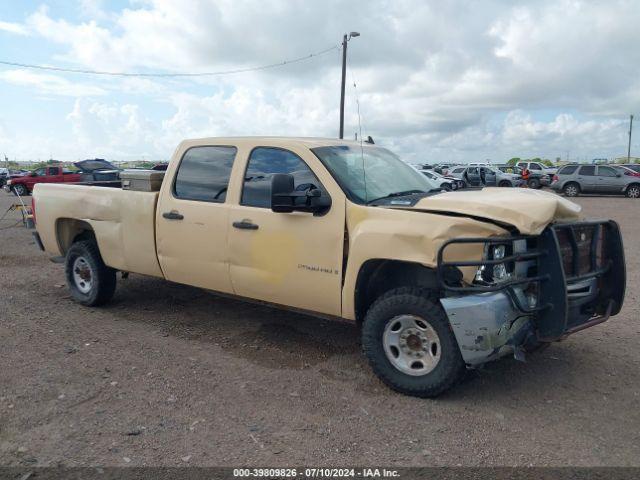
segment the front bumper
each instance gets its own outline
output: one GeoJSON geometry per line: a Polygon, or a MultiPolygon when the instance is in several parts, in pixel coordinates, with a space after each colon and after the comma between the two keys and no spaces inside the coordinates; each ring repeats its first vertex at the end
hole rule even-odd
{"type": "Polygon", "coordinates": [[[455,239],[444,244],[438,255],[438,273],[441,284],[448,294],[441,302],[448,316],[465,362],[470,365],[479,364],[511,352],[520,353],[527,345],[560,340],[573,333],[603,322],[620,311],[624,297],[626,278],[623,247],[618,225],[613,221],[560,224],[549,227],[538,237],[519,237],[472,239],[455,239]],[[499,260],[467,261],[443,261],[445,250],[451,244],[469,243],[502,244],[524,240],[527,244],[527,250],[499,260]],[[447,272],[448,269],[484,265],[490,267],[501,262],[511,264],[513,270],[521,274],[501,284],[487,285],[464,285],[459,282],[460,277],[447,272]],[[530,300],[531,291],[535,292],[534,304],[530,300]]]}

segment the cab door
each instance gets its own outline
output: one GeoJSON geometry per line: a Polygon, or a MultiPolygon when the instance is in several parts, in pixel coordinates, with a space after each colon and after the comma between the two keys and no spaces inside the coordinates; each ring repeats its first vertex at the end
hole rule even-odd
{"type": "Polygon", "coordinates": [[[228,213],[229,207],[226,196],[237,151],[236,146],[222,145],[197,145],[177,153],[178,162],[173,162],[164,177],[168,180],[163,182],[156,212],[156,239],[158,259],[165,278],[172,281],[227,293],[232,293],[227,255],[228,213]]]}
{"type": "Polygon", "coordinates": [[[345,197],[319,160],[307,149],[290,150],[260,145],[249,153],[237,200],[230,206],[228,242],[231,280],[235,294],[274,303],[334,315],[341,315],[341,286],[345,223],[345,197]],[[271,210],[271,179],[274,173],[287,173],[293,175],[295,189],[302,191],[315,187],[331,197],[331,208],[321,216],[304,212],[276,213],[271,210]]]}

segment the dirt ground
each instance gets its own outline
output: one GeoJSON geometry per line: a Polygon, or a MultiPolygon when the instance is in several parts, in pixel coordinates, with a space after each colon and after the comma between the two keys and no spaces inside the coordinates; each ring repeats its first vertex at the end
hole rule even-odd
{"type": "MultiPolygon", "coordinates": [[[[624,198],[579,197],[587,217],[614,218],[621,224],[626,244],[628,286],[625,307],[619,316],[528,357],[526,364],[507,358],[471,373],[462,384],[438,400],[424,400],[398,395],[378,382],[361,355],[355,327],[222,298],[205,291],[136,275],[120,282],[113,303],[102,309],[88,309],[72,302],[64,285],[63,265],[51,263],[36,247],[26,228],[9,228],[17,216],[10,214],[0,225],[0,465],[138,465],[276,466],[577,465],[640,465],[640,328],[639,319],[640,202],[624,198]]],[[[16,199],[0,191],[0,213],[16,199]]]]}

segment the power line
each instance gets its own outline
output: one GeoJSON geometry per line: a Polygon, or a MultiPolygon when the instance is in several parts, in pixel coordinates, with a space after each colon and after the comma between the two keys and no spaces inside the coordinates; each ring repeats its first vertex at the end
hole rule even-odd
{"type": "Polygon", "coordinates": [[[177,77],[195,77],[218,76],[265,70],[309,60],[315,57],[318,57],[340,48],[336,45],[329,48],[308,55],[285,61],[259,66],[212,72],[192,73],[161,73],[155,72],[151,73],[131,72],[116,72],[75,69],[52,66],[41,65],[12,62],[0,60],[0,64],[9,66],[51,71],[70,73],[110,76],[131,77],[160,77],[164,78],[177,77]]]}

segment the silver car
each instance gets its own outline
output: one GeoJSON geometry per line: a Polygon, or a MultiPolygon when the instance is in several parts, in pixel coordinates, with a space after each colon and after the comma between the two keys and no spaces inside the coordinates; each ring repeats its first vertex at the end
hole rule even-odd
{"type": "Polygon", "coordinates": [[[555,176],[553,182],[550,187],[558,193],[562,192],[569,197],[574,197],[582,193],[623,194],[631,198],[640,198],[640,174],[626,167],[606,165],[568,165],[561,168],[555,176]]]}
{"type": "Polygon", "coordinates": [[[488,166],[458,166],[447,172],[454,177],[463,180],[466,186],[488,186],[511,187],[521,186],[522,182],[520,175],[506,173],[488,166]]]}

